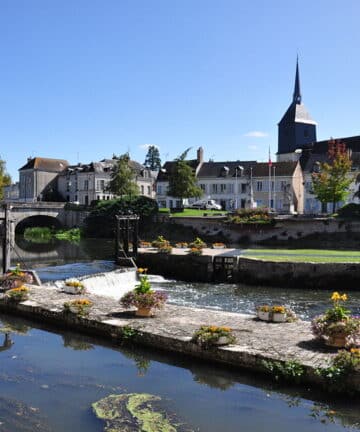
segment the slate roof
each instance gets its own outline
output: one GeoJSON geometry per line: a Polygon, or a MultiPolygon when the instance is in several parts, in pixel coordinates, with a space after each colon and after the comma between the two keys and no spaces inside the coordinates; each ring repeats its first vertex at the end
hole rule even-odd
{"type": "MultiPolygon", "coordinates": [[[[319,163],[329,162],[328,154],[328,150],[329,140],[324,140],[322,141],[318,141],[307,146],[303,148],[303,151],[300,160],[301,165],[303,170],[307,172],[312,172],[315,162],[321,162],[319,163]]],[[[353,169],[360,167],[360,136],[351,136],[353,137],[337,138],[336,137],[336,141],[340,142],[345,143],[347,149],[351,150],[351,158],[353,166],[353,169]]]]}
{"type": "MultiPolygon", "coordinates": [[[[226,161],[224,162],[204,162],[201,167],[198,173],[198,178],[206,178],[210,177],[214,178],[221,177],[236,177],[236,167],[244,167],[244,175],[247,175],[247,173],[250,173],[250,167],[255,165],[258,162],[254,161],[226,161]],[[227,175],[224,174],[227,170],[227,175]],[[225,169],[228,168],[228,170],[225,169]]],[[[238,176],[240,175],[238,169],[238,176]]]]}
{"type": "Polygon", "coordinates": [[[54,159],[38,157],[34,157],[36,158],[29,159],[25,165],[19,169],[19,171],[31,169],[36,170],[48,172],[61,172],[69,165],[68,161],[60,159],[54,159]]]}
{"type": "MultiPolygon", "coordinates": [[[[276,177],[281,176],[292,176],[297,166],[298,162],[294,161],[290,161],[286,162],[272,162],[272,175],[275,167],[275,173],[276,177]]],[[[262,163],[256,163],[253,167],[252,173],[253,177],[265,177],[269,175],[269,164],[266,162],[262,163]]]]}
{"type": "MultiPolygon", "coordinates": [[[[67,173],[75,171],[80,172],[88,172],[103,173],[107,173],[111,171],[113,167],[116,163],[116,159],[104,159],[98,162],[91,162],[87,164],[82,164],[80,163],[76,165],[72,165],[67,167],[65,171],[67,173]]],[[[141,164],[135,161],[129,160],[129,165],[137,174],[141,172],[146,168],[141,164]]]]}
{"type": "Polygon", "coordinates": [[[304,104],[300,103],[300,104],[293,101],[286,112],[285,113],[281,120],[280,119],[279,125],[283,123],[294,123],[292,122],[311,124],[315,125],[317,124],[311,117],[306,108],[304,104]]]}
{"type": "MultiPolygon", "coordinates": [[[[159,172],[157,176],[157,181],[168,181],[168,178],[169,174],[173,172],[175,168],[176,162],[177,161],[167,161],[159,171],[159,172]]],[[[195,171],[199,163],[196,158],[192,160],[186,160],[186,161],[194,171],[195,171]]]]}

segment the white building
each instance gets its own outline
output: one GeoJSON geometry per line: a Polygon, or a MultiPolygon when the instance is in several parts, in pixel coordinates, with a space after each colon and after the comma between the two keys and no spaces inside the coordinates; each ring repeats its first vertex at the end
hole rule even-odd
{"type": "MultiPolygon", "coordinates": [[[[63,199],[69,202],[74,202],[85,205],[89,205],[93,200],[109,200],[117,197],[107,190],[107,188],[111,178],[111,172],[117,161],[116,159],[105,159],[99,162],[92,162],[88,164],[78,164],[73,166],[69,166],[58,176],[58,190],[63,199]]],[[[130,160],[129,165],[133,170],[135,174],[135,180],[139,188],[140,194],[151,198],[155,198],[154,184],[155,182],[154,173],[137,162],[130,160]]]]}

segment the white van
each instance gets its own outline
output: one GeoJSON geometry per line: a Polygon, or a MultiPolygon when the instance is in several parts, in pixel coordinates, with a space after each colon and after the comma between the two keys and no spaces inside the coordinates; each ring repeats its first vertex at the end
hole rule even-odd
{"type": "Polygon", "coordinates": [[[196,209],[211,210],[220,210],[222,209],[221,205],[218,204],[214,201],[216,200],[201,200],[197,201],[190,205],[189,204],[189,208],[194,208],[192,209],[198,208],[196,209]]]}

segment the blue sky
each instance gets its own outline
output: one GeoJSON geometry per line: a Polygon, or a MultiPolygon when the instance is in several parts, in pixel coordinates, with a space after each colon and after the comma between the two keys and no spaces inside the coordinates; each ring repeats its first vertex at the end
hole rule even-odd
{"type": "Polygon", "coordinates": [[[274,159],[277,146],[277,124],[291,101],[294,81],[296,57],[298,52],[303,101],[314,119],[318,122],[318,140],[360,134],[360,80],[359,31],[360,2],[356,0],[292,0],[27,0],[0,0],[0,154],[14,180],[18,179],[18,170],[30,155],[66,159],[71,163],[89,162],[129,151],[133,159],[144,162],[147,144],[158,145],[163,161],[173,159],[189,147],[193,147],[189,156],[194,157],[196,148],[203,145],[206,160],[267,160],[269,145],[274,159]]]}

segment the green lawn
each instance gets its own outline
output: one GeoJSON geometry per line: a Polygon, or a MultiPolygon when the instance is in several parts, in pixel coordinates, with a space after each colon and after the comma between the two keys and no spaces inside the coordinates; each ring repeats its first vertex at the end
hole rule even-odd
{"type": "Polygon", "coordinates": [[[226,211],[216,210],[209,210],[191,209],[185,208],[183,212],[173,213],[169,213],[169,209],[165,209],[163,208],[158,210],[161,213],[168,213],[173,217],[188,217],[190,216],[203,217],[205,213],[207,216],[218,215],[226,215],[227,213],[226,211]]]}
{"type": "Polygon", "coordinates": [[[342,263],[351,262],[360,263],[360,251],[355,251],[308,249],[246,249],[243,254],[244,257],[249,258],[274,261],[295,262],[314,262],[318,263],[322,262],[327,263],[342,263]]]}

